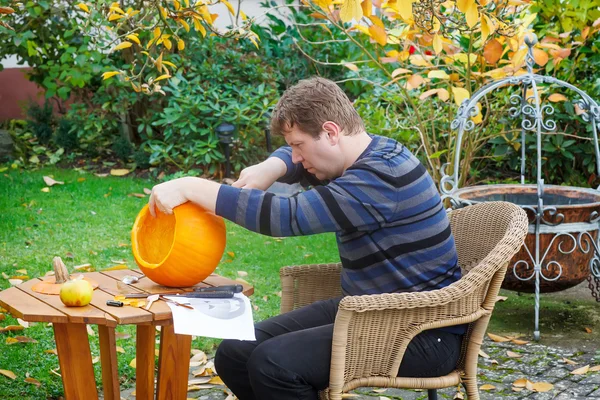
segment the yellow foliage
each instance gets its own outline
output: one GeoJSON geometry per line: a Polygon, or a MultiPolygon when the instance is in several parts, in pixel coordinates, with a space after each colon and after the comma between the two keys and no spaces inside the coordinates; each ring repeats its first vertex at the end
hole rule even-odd
{"type": "Polygon", "coordinates": [[[387,36],[384,28],[378,25],[374,24],[369,27],[369,31],[371,35],[371,36],[379,45],[384,46],[387,42],[387,36]]]}
{"type": "Polygon", "coordinates": [[[440,54],[443,48],[442,43],[443,45],[441,35],[437,34],[436,34],[433,39],[433,47],[436,54],[440,54]]]}
{"type": "Polygon", "coordinates": [[[486,14],[482,14],[481,25],[481,40],[483,45],[486,42],[489,35],[493,34],[496,28],[493,22],[486,14]]]}
{"type": "Polygon", "coordinates": [[[355,24],[354,29],[358,30],[367,35],[370,37],[371,35],[369,28],[363,25],[356,25],[355,24]]]}
{"type": "Polygon", "coordinates": [[[445,71],[441,70],[433,70],[435,71],[430,71],[428,74],[428,78],[431,79],[435,79],[433,78],[440,79],[449,79],[450,77],[445,71]]]}
{"type": "Polygon", "coordinates": [[[479,20],[479,13],[477,4],[474,1],[469,4],[470,5],[465,13],[467,24],[470,28],[472,28],[476,25],[479,20]]]}
{"type": "Polygon", "coordinates": [[[475,1],[476,0],[457,0],[456,3],[456,4],[458,8],[461,12],[466,13],[467,11],[475,1]]]}
{"type": "Polygon", "coordinates": [[[372,16],[372,9],[373,7],[372,0],[363,0],[361,4],[361,6],[363,13],[364,16],[368,17],[372,16]]]}
{"type": "Polygon", "coordinates": [[[111,72],[106,72],[102,74],[103,81],[104,80],[106,80],[114,76],[121,74],[121,72],[119,71],[109,71],[111,72]]]}
{"type": "Polygon", "coordinates": [[[128,39],[138,44],[139,45],[141,45],[140,41],[137,35],[135,34],[131,34],[126,36],[128,39]]]}
{"type": "Polygon", "coordinates": [[[132,46],[132,43],[127,41],[125,41],[116,46],[112,49],[113,53],[115,51],[122,50],[128,48],[132,46]]]}
{"type": "Polygon", "coordinates": [[[90,13],[90,11],[88,7],[85,3],[79,3],[77,6],[82,10],[86,12],[86,13],[90,13]]]}
{"type": "Polygon", "coordinates": [[[360,0],[344,0],[341,6],[340,11],[340,17],[343,22],[349,22],[353,20],[359,21],[363,16],[363,12],[360,4],[360,0]]]}
{"type": "Polygon", "coordinates": [[[314,0],[314,3],[319,7],[326,13],[329,13],[330,9],[330,7],[333,3],[333,0],[314,0]]]}
{"type": "Polygon", "coordinates": [[[109,11],[112,12],[116,12],[120,14],[125,14],[125,12],[120,8],[118,3],[113,3],[110,8],[109,11]]]}
{"type": "Polygon", "coordinates": [[[451,89],[454,97],[455,103],[460,106],[461,104],[464,100],[469,98],[470,96],[469,92],[466,89],[462,88],[453,86],[451,89]]]}
{"type": "Polygon", "coordinates": [[[227,8],[231,14],[231,15],[235,16],[236,13],[234,8],[230,2],[226,0],[221,0],[221,1],[227,8]]]}
{"type": "Polygon", "coordinates": [[[169,74],[164,74],[160,76],[153,81],[154,83],[159,81],[162,80],[167,79],[171,77],[169,74]]]}
{"type": "Polygon", "coordinates": [[[188,33],[190,31],[190,27],[188,23],[185,20],[181,19],[177,19],[177,22],[181,24],[188,33]]]}
{"type": "Polygon", "coordinates": [[[203,37],[206,37],[206,30],[200,21],[196,18],[194,18],[193,21],[194,27],[196,31],[201,33],[203,37]]]}

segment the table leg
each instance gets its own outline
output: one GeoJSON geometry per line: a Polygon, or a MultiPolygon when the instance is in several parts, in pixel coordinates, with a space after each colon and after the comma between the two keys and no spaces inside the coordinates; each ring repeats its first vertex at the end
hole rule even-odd
{"type": "Polygon", "coordinates": [[[109,327],[102,325],[98,325],[102,374],[103,390],[104,400],[120,400],[120,390],[118,374],[118,370],[116,346],[115,329],[114,327],[109,327]]]}
{"type": "Polygon", "coordinates": [[[137,325],[136,330],[136,399],[141,400],[150,400],[154,398],[154,378],[155,356],[155,326],[151,325],[137,325]]]}
{"type": "Polygon", "coordinates": [[[189,370],[189,364],[191,349],[191,336],[187,335],[175,335],[173,325],[166,325],[161,327],[161,335],[159,359],[158,380],[157,384],[158,400],[185,400],[187,397],[187,389],[189,370]]]}
{"type": "Polygon", "coordinates": [[[65,397],[68,400],[79,400],[83,399],[90,400],[98,399],[98,394],[96,386],[87,331],[85,324],[60,323],[54,323],[53,325],[65,397]]]}

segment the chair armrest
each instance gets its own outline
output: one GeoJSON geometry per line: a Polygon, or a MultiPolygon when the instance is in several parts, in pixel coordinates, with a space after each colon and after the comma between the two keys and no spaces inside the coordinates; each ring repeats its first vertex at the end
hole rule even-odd
{"type": "MultiPolygon", "coordinates": [[[[442,306],[451,303],[455,303],[467,297],[472,295],[474,291],[478,291],[484,294],[487,290],[487,285],[481,285],[481,281],[478,281],[476,274],[469,274],[460,280],[446,287],[431,291],[419,292],[385,293],[372,295],[350,296],[344,297],[340,303],[339,308],[350,311],[359,312],[387,310],[394,309],[398,310],[403,309],[428,308],[442,306]]],[[[475,301],[482,300],[479,296],[476,296],[475,301]]],[[[482,303],[478,302],[477,306],[482,303]]]]}
{"type": "Polygon", "coordinates": [[[408,344],[416,335],[425,330],[469,323],[476,321],[482,322],[482,336],[493,308],[499,288],[506,272],[505,263],[487,266],[484,259],[483,265],[479,265],[458,281],[442,289],[425,292],[397,293],[343,297],[340,303],[334,326],[330,380],[330,390],[350,390],[368,377],[384,377],[395,379],[408,344]],[[496,272],[490,274],[490,268],[496,272]]]}
{"type": "Polygon", "coordinates": [[[331,263],[329,264],[313,264],[307,265],[287,266],[280,269],[280,276],[282,288],[281,305],[281,312],[287,312],[319,300],[324,300],[342,296],[341,287],[341,272],[342,268],[341,263],[331,263]]]}

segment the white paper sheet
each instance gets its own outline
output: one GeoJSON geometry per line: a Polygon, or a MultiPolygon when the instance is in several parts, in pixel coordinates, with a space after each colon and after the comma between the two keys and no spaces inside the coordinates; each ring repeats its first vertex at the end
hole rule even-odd
{"type": "Polygon", "coordinates": [[[185,298],[181,296],[166,296],[171,300],[181,303],[190,303],[194,310],[168,303],[173,315],[175,334],[181,334],[226,339],[255,340],[254,326],[251,305],[249,299],[241,293],[236,293],[233,298],[221,299],[199,298],[185,298]]]}

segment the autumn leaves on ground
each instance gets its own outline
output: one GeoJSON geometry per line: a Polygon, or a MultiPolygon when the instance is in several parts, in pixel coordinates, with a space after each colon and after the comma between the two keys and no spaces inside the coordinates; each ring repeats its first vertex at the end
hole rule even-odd
{"type": "MultiPolygon", "coordinates": [[[[148,190],[157,182],[133,177],[129,173],[123,176],[97,175],[81,170],[44,169],[39,171],[27,172],[16,170],[3,171],[0,176],[0,289],[5,289],[24,280],[43,276],[52,270],[52,257],[61,256],[71,273],[80,270],[100,271],[123,264],[135,268],[130,246],[130,232],[135,216],[147,201],[148,190]]],[[[229,278],[246,280],[256,288],[252,298],[255,320],[260,320],[279,313],[279,268],[286,265],[338,261],[334,235],[317,235],[305,237],[278,239],[253,233],[227,222],[227,247],[216,272],[229,278]]],[[[52,330],[47,324],[30,324],[14,319],[4,310],[0,310],[0,399],[54,399],[62,395],[60,372],[52,330]]],[[[553,337],[553,344],[594,343],[600,330],[600,324],[596,305],[587,301],[552,299],[542,296],[541,325],[543,341],[553,337]]],[[[501,340],[493,345],[511,346],[503,358],[518,360],[531,341],[533,318],[533,300],[531,296],[502,291],[507,299],[498,303],[490,324],[491,337],[501,340]]],[[[196,375],[190,378],[190,389],[195,390],[219,383],[210,363],[219,340],[198,338],[193,341],[189,371],[196,375]]],[[[135,333],[132,327],[120,325],[117,329],[118,363],[122,390],[133,387],[135,383],[135,333]]],[[[96,326],[88,326],[97,387],[101,387],[98,338],[96,326]]],[[[543,377],[525,377],[529,382],[514,381],[515,389],[543,391],[543,377]]],[[[598,360],[589,364],[585,374],[596,374],[598,360]]],[[[492,362],[481,355],[480,364],[495,368],[492,362]]],[[[482,380],[482,385],[498,386],[495,382],[482,380]]],[[[578,365],[570,368],[575,371],[585,365],[578,365]]]]}

